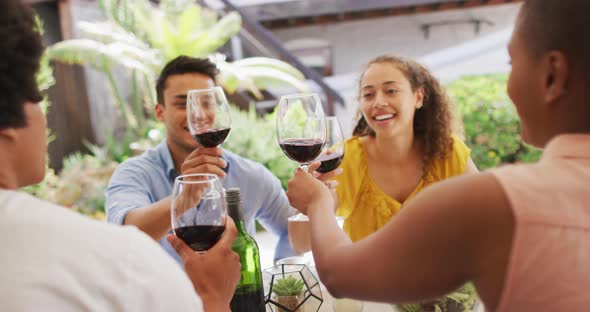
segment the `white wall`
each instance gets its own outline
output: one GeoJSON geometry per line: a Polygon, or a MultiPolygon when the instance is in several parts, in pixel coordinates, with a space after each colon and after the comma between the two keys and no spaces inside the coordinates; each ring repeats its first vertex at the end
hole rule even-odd
{"type": "Polygon", "coordinates": [[[323,39],[332,43],[333,51],[333,66],[335,74],[342,74],[360,70],[365,63],[377,55],[385,53],[393,53],[413,57],[420,57],[438,50],[448,48],[466,41],[502,30],[513,24],[520,4],[507,4],[469,9],[453,10],[407,16],[391,17],[330,24],[272,30],[283,42],[306,37],[323,39]],[[431,27],[429,39],[425,38],[420,26],[425,23],[429,23],[454,20],[465,20],[471,18],[480,18],[492,21],[494,26],[482,25],[480,33],[475,35],[474,28],[471,24],[463,24],[431,27]]]}

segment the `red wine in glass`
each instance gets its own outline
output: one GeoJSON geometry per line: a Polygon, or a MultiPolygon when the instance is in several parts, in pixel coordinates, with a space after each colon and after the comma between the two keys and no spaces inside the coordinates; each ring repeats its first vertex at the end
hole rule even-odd
{"type": "Polygon", "coordinates": [[[320,167],[315,170],[320,173],[326,173],[335,170],[339,166],[342,161],[343,157],[343,154],[332,154],[328,155],[324,155],[320,156],[317,160],[322,162],[321,163],[320,167]]]}
{"type": "Polygon", "coordinates": [[[189,247],[195,251],[202,252],[208,250],[216,244],[221,238],[225,229],[225,226],[203,225],[195,225],[193,226],[188,226],[180,227],[175,229],[175,234],[186,243],[189,247]]]}
{"type": "Polygon", "coordinates": [[[183,240],[188,246],[196,252],[201,253],[206,252],[218,242],[222,236],[225,229],[227,213],[226,208],[226,204],[223,196],[224,190],[218,177],[213,174],[186,174],[175,177],[171,198],[171,222],[172,228],[176,236],[183,240]]]}
{"type": "Polygon", "coordinates": [[[215,129],[211,130],[201,133],[193,135],[194,139],[202,146],[208,148],[217,146],[224,142],[230,132],[230,128],[223,128],[219,129],[215,129]]]}
{"type": "Polygon", "coordinates": [[[321,153],[324,142],[322,140],[312,139],[284,139],[279,142],[279,144],[284,153],[291,159],[300,163],[304,164],[309,163],[315,159],[321,153]]]}
{"type": "Polygon", "coordinates": [[[335,170],[339,166],[343,159],[345,150],[345,143],[340,124],[337,118],[333,116],[325,117],[327,134],[326,137],[326,141],[321,154],[317,160],[321,161],[321,165],[316,171],[320,173],[326,173],[335,170]]]}
{"type": "Polygon", "coordinates": [[[193,137],[201,146],[209,148],[218,146],[223,143],[228,136],[231,126],[231,119],[229,105],[222,88],[218,86],[208,89],[203,89],[189,90],[187,94],[186,110],[187,116],[187,125],[190,132],[193,137]]]}

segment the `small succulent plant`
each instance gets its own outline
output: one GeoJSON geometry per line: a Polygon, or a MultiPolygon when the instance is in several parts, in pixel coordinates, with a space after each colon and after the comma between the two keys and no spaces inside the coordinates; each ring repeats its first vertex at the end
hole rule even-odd
{"type": "Polygon", "coordinates": [[[288,276],[281,279],[277,280],[273,287],[272,291],[278,296],[295,296],[299,294],[302,290],[304,286],[303,280],[296,278],[292,276],[288,276]]]}

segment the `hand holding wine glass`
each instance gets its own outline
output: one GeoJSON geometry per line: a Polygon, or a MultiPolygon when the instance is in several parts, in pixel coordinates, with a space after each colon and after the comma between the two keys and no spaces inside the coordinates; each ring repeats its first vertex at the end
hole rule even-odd
{"type": "Polygon", "coordinates": [[[231,120],[229,106],[222,87],[217,86],[209,89],[190,90],[187,95],[186,109],[187,123],[190,133],[200,146],[188,156],[182,166],[182,173],[213,173],[223,178],[228,171],[230,165],[222,159],[223,151],[216,147],[225,141],[229,134],[231,127],[231,120]]]}
{"type": "Polygon", "coordinates": [[[185,270],[193,285],[202,300],[206,310],[219,311],[228,307],[235,290],[236,286],[240,280],[240,260],[238,255],[232,249],[232,245],[237,236],[237,230],[236,226],[231,218],[226,217],[226,229],[220,241],[205,254],[196,253],[180,239],[173,235],[168,235],[167,239],[176,252],[181,256],[185,270]]]}
{"type": "Polygon", "coordinates": [[[189,174],[180,176],[175,179],[172,195],[171,213],[172,227],[174,233],[196,252],[205,252],[218,242],[222,235],[225,229],[226,219],[227,214],[225,201],[223,197],[223,189],[219,180],[216,175],[210,174],[189,174]]]}

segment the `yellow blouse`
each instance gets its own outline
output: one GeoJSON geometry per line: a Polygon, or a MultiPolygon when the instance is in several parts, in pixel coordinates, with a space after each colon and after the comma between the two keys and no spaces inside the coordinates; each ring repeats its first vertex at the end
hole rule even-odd
{"type": "MultiPolygon", "coordinates": [[[[344,229],[353,242],[361,239],[373,233],[382,227],[402,208],[403,204],[385,194],[370,177],[367,164],[367,156],[361,138],[353,137],[346,142],[345,149],[345,156],[340,166],[344,171],[336,179],[338,183],[337,192],[339,203],[337,214],[345,218],[344,229]]],[[[416,188],[406,201],[410,199],[428,185],[464,173],[466,169],[470,154],[470,149],[459,139],[453,135],[453,149],[445,159],[436,159],[424,179],[421,180],[416,188]]]]}

